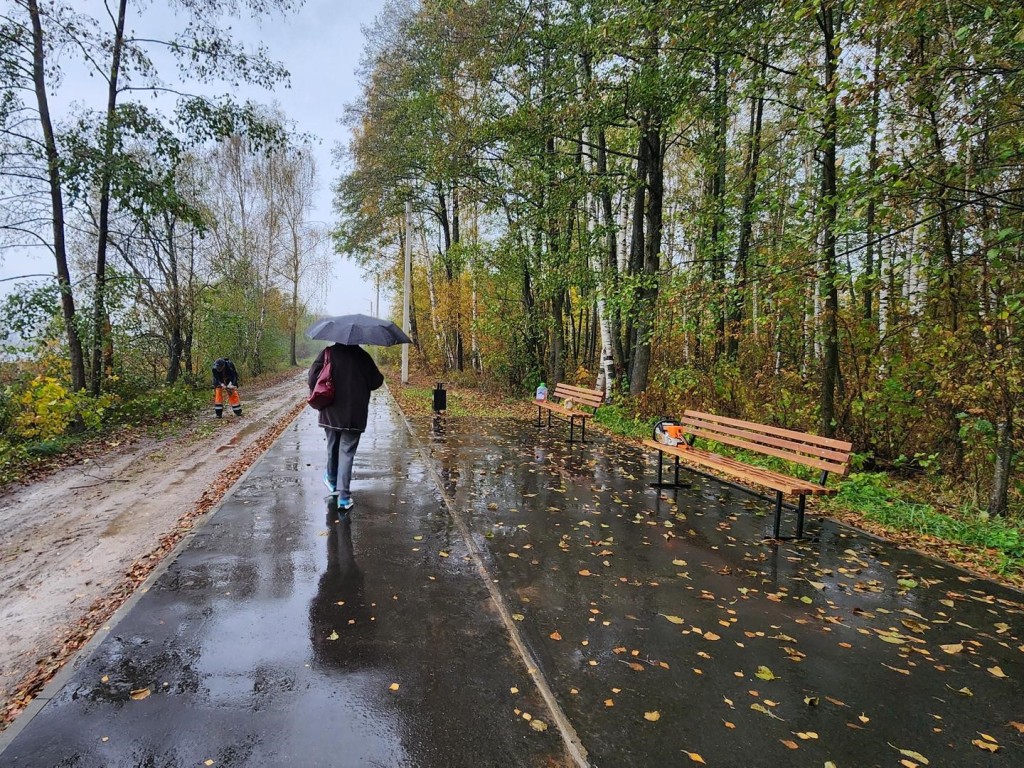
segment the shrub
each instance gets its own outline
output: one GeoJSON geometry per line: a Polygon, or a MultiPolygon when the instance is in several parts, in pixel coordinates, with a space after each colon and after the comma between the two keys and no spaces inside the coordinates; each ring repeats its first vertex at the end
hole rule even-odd
{"type": "Polygon", "coordinates": [[[18,411],[13,420],[13,433],[20,438],[45,440],[61,436],[67,431],[75,412],[75,401],[55,377],[37,376],[17,399],[18,411]]]}

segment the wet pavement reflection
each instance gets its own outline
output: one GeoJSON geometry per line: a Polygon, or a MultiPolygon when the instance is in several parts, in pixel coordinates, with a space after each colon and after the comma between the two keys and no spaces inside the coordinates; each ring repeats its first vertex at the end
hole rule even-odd
{"type": "Polygon", "coordinates": [[[812,515],[807,541],[767,541],[771,504],[707,478],[687,475],[688,489],[652,489],[653,464],[640,450],[591,434],[588,445],[568,445],[562,433],[521,421],[425,417],[412,420],[414,439],[389,395],[380,392],[371,404],[371,423],[357,453],[353,485],[356,506],[347,517],[320,491],[326,441],[310,410],[297,419],[141,596],[113,622],[63,686],[47,689],[44,707],[0,735],[0,766],[399,766],[559,766],[573,763],[561,733],[578,736],[590,766],[706,765],[729,768],[1024,765],[1024,609],[1021,594],[812,515]]]}
{"type": "Polygon", "coordinates": [[[566,766],[565,749],[557,729],[538,730],[521,716],[528,712],[540,722],[551,720],[523,662],[514,651],[479,571],[472,563],[419,450],[388,394],[374,395],[369,426],[356,457],[351,518],[339,522],[335,500],[324,496],[321,481],[326,443],[312,410],[301,414],[141,597],[116,620],[62,688],[44,693],[51,697],[37,714],[27,713],[1,737],[0,766],[358,766],[566,766]]]}
{"type": "Polygon", "coordinates": [[[521,634],[596,766],[688,765],[697,758],[716,766],[844,766],[936,765],[951,766],[1024,765],[1024,626],[1021,594],[828,521],[810,517],[808,541],[768,542],[771,505],[713,480],[683,472],[692,487],[672,490],[650,488],[654,465],[640,450],[592,435],[593,444],[569,446],[561,433],[520,421],[440,420],[413,420],[416,431],[427,442],[443,489],[481,547],[521,634]]]}

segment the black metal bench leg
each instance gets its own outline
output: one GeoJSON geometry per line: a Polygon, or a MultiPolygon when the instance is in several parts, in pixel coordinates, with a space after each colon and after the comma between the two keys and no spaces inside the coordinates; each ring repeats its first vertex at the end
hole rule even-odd
{"type": "Polygon", "coordinates": [[[675,486],[679,487],[679,476],[680,460],[678,456],[675,456],[674,469],[674,482],[675,486]]]}
{"type": "Polygon", "coordinates": [[[542,410],[540,406],[538,406],[537,417],[537,423],[536,425],[538,428],[542,426],[542,420],[541,418],[542,414],[542,410]]]}
{"type": "Polygon", "coordinates": [[[575,417],[570,415],[570,438],[569,443],[572,444],[574,439],[574,431],[575,417]]]}
{"type": "Polygon", "coordinates": [[[586,417],[581,418],[581,443],[586,443],[585,435],[586,417]]]}
{"type": "Polygon", "coordinates": [[[797,508],[797,537],[798,539],[803,537],[804,522],[805,516],[805,507],[806,495],[800,495],[797,508]]]}
{"type": "Polygon", "coordinates": [[[663,481],[662,474],[663,456],[664,454],[660,451],[656,451],[658,459],[657,480],[657,486],[663,486],[663,481]]]}
{"type": "Polygon", "coordinates": [[[782,508],[783,499],[783,495],[781,491],[776,491],[775,510],[775,514],[773,530],[773,538],[778,539],[780,536],[780,528],[782,508]]]}

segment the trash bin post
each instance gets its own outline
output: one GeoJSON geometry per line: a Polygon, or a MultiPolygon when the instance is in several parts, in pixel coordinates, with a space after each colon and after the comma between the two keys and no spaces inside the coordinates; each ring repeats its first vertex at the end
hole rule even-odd
{"type": "Polygon", "coordinates": [[[447,410],[447,393],[442,382],[437,382],[433,392],[433,410],[436,414],[447,410]]]}

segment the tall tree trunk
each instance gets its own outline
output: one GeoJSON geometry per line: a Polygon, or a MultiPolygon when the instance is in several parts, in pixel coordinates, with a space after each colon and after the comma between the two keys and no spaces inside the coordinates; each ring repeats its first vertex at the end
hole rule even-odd
{"type": "Polygon", "coordinates": [[[107,251],[109,232],[109,214],[114,158],[118,85],[124,39],[124,30],[127,0],[120,0],[116,20],[108,84],[108,95],[103,138],[103,149],[99,197],[98,241],[95,274],[93,317],[92,364],[90,390],[93,397],[101,393],[103,370],[103,351],[109,325],[105,304],[107,251]]]}
{"type": "Polygon", "coordinates": [[[728,98],[726,66],[720,55],[716,55],[714,61],[714,119],[715,125],[714,140],[714,170],[710,187],[712,213],[711,244],[712,283],[712,306],[714,314],[714,361],[718,360],[725,350],[726,318],[725,247],[724,243],[725,217],[725,195],[727,158],[728,98]]]}
{"type": "MultiPolygon", "coordinates": [[[[598,144],[597,167],[599,176],[605,181],[600,188],[601,208],[603,212],[602,222],[606,233],[606,273],[608,277],[608,296],[618,296],[620,291],[619,253],[617,247],[617,230],[608,173],[607,158],[607,142],[605,130],[602,126],[598,133],[598,144]]],[[[612,371],[608,376],[606,393],[610,393],[616,385],[616,381],[625,369],[625,352],[622,345],[621,322],[621,314],[617,305],[608,308],[607,317],[612,371]]]]}
{"type": "Polygon", "coordinates": [[[639,310],[630,381],[630,394],[636,395],[646,390],[651,361],[652,337],[657,306],[663,221],[664,189],[664,147],[659,115],[651,115],[650,126],[643,141],[647,146],[647,202],[644,212],[644,224],[646,231],[643,253],[643,280],[639,294],[639,310]]]}
{"type": "Polygon", "coordinates": [[[836,38],[840,24],[832,0],[822,0],[819,7],[818,22],[823,35],[825,110],[822,128],[822,192],[823,244],[821,275],[821,290],[824,296],[822,381],[821,404],[822,431],[825,436],[835,435],[836,419],[835,399],[838,388],[840,372],[838,334],[838,293],[836,267],[837,185],[837,72],[839,57],[836,38]]]}
{"type": "Polygon", "coordinates": [[[762,53],[764,60],[759,75],[761,83],[756,94],[751,99],[750,127],[748,133],[748,150],[745,165],[745,181],[740,214],[740,229],[735,268],[735,285],[730,294],[732,298],[729,317],[727,352],[730,360],[735,360],[738,355],[746,294],[748,289],[749,255],[754,213],[753,208],[757,190],[758,171],[761,149],[761,138],[764,101],[764,78],[766,74],[768,51],[765,45],[762,53]]]}
{"type": "MultiPolygon", "coordinates": [[[[1008,490],[1010,482],[1013,453],[1014,428],[1013,421],[1013,407],[1007,404],[1003,409],[1002,418],[997,426],[997,435],[996,456],[993,475],[993,481],[987,510],[989,515],[996,516],[1006,515],[1008,500],[1008,490]]],[[[1004,392],[1004,397],[1009,394],[1004,392]]]]}
{"type": "Polygon", "coordinates": [[[27,4],[31,21],[33,41],[33,83],[44,141],[51,206],[53,246],[61,305],[70,360],[71,389],[76,392],[86,389],[86,378],[84,352],[77,326],[77,319],[67,255],[65,235],[65,217],[59,156],[49,109],[46,79],[46,65],[44,37],[37,0],[28,0],[27,4]]]}
{"type": "MultiPolygon", "coordinates": [[[[865,220],[866,238],[863,284],[863,315],[865,320],[873,322],[875,317],[874,298],[877,283],[875,263],[876,209],[877,196],[875,186],[879,165],[878,136],[881,87],[879,80],[881,64],[881,35],[877,34],[875,42],[872,81],[871,102],[869,118],[868,179],[869,197],[865,220]]],[[[880,253],[878,257],[879,263],[881,259],[880,253]]]]}

